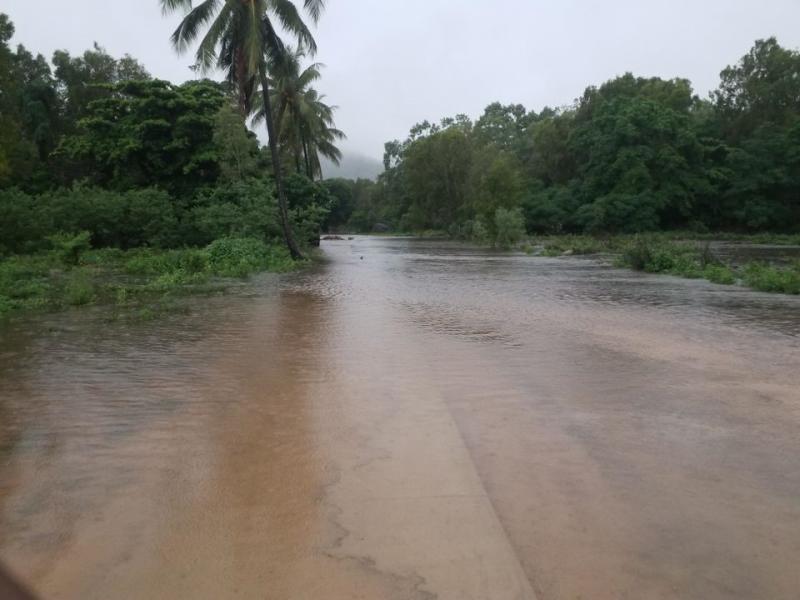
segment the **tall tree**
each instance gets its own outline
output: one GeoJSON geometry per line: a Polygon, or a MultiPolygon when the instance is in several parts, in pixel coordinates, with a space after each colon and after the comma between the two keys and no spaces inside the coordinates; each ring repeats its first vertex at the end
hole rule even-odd
{"type": "Polygon", "coordinates": [[[145,81],[151,79],[150,75],[140,63],[128,55],[120,59],[116,59],[107,53],[104,48],[95,43],[92,49],[85,51],[81,56],[71,56],[67,51],[59,50],[54,53],[52,61],[55,68],[54,74],[63,106],[64,129],[68,133],[73,132],[77,127],[79,121],[87,116],[91,102],[111,97],[110,85],[130,81],[145,81]]]}
{"type": "Polygon", "coordinates": [[[326,105],[325,96],[318,94],[316,90],[311,89],[305,94],[304,103],[310,107],[310,114],[312,115],[302,136],[308,176],[313,179],[315,177],[322,177],[320,156],[324,157],[336,165],[340,164],[342,154],[336,143],[341,140],[346,139],[346,135],[334,125],[333,112],[338,107],[326,105]]]}
{"type": "Polygon", "coordinates": [[[800,115],[800,52],[781,47],[774,37],[764,40],[757,40],[751,50],[736,64],[725,68],[720,74],[721,80],[719,88],[711,94],[727,141],[739,142],[755,132],[761,125],[767,123],[781,127],[791,126],[800,115]]]}
{"type": "MultiPolygon", "coordinates": [[[[279,138],[283,149],[291,153],[291,158],[298,173],[303,172],[312,180],[321,176],[320,154],[338,165],[341,159],[341,152],[336,146],[337,141],[345,138],[344,133],[335,128],[333,113],[336,107],[326,105],[324,95],[321,95],[310,85],[321,77],[321,63],[313,63],[302,69],[301,62],[305,55],[301,50],[287,51],[279,63],[272,65],[273,83],[272,101],[279,138]]],[[[255,111],[255,122],[264,118],[263,103],[259,102],[255,111]]]]}
{"type": "MultiPolygon", "coordinates": [[[[279,62],[287,50],[277,28],[281,28],[296,39],[298,46],[311,54],[316,53],[316,43],[294,2],[287,0],[204,0],[196,4],[193,0],[161,0],[162,9],[167,14],[180,10],[187,12],[171,39],[177,51],[182,52],[199,39],[199,45],[196,52],[196,66],[202,70],[209,70],[215,67],[222,69],[238,91],[240,107],[244,115],[251,112],[253,95],[260,85],[278,200],[280,217],[286,244],[292,256],[299,259],[302,255],[291,228],[282,176],[278,143],[272,108],[267,64],[279,62]]],[[[324,0],[304,0],[304,8],[313,21],[317,21],[324,7],[324,0]]]]}

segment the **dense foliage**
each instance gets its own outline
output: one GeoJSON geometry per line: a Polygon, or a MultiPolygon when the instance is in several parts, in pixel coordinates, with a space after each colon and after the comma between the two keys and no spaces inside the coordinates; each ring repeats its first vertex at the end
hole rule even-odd
{"type": "Polygon", "coordinates": [[[407,140],[386,143],[385,170],[376,184],[330,182],[331,189],[341,200],[331,219],[334,226],[369,231],[376,227],[405,231],[444,230],[454,235],[507,242],[511,215],[522,213],[528,233],[589,232],[634,232],[682,228],[702,230],[765,231],[800,229],[800,53],[780,47],[775,39],[759,40],[745,57],[722,72],[720,86],[707,101],[697,97],[686,79],[638,78],[629,73],[596,87],[591,87],[571,106],[532,112],[519,105],[491,104],[475,123],[462,115],[433,124],[426,121],[412,128],[407,140]]]}
{"type": "MultiPolygon", "coordinates": [[[[278,245],[283,234],[270,157],[247,126],[235,84],[201,79],[179,85],[153,79],[133,57],[113,58],[97,45],[77,58],[58,50],[50,61],[21,47],[8,47],[14,28],[7,16],[0,14],[0,245],[0,255],[52,251],[57,236],[73,237],[85,232],[90,247],[129,249],[146,246],[153,248],[204,247],[221,238],[244,237],[278,245]]],[[[303,244],[314,243],[336,200],[326,187],[306,176],[304,168],[287,181],[287,213],[303,244]]],[[[294,157],[295,147],[286,144],[285,157],[294,157]]],[[[288,116],[282,120],[287,128],[295,126],[288,116]]],[[[305,130],[312,140],[315,131],[305,130]]]]}

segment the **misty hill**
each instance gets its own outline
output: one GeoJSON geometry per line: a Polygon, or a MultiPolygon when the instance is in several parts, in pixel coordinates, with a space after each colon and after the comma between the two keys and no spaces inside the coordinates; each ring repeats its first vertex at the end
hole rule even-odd
{"type": "Polygon", "coordinates": [[[324,178],[334,178],[338,177],[350,179],[366,178],[374,180],[384,169],[383,163],[379,160],[359,153],[349,152],[345,152],[341,164],[337,166],[324,159],[322,161],[322,167],[324,178]]]}

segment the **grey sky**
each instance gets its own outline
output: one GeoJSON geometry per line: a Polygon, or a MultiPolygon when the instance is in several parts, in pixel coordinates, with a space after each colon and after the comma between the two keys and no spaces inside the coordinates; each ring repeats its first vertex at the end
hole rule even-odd
{"type": "MultiPolygon", "coordinates": [[[[317,30],[318,60],[327,64],[319,89],[338,105],[337,124],[349,135],[344,151],[380,158],[385,140],[404,137],[411,125],[426,118],[432,120],[462,112],[476,117],[490,101],[519,102],[533,109],[568,104],[590,84],[595,84],[627,71],[646,76],[689,77],[702,96],[717,85],[719,71],[745,53],[755,39],[776,35],[781,44],[794,48],[800,46],[800,0],[491,0],[331,0],[317,30]]],[[[190,57],[176,57],[167,41],[178,20],[162,18],[157,0],[37,0],[3,0],[0,11],[9,13],[17,28],[15,40],[49,57],[57,47],[79,54],[95,40],[115,56],[128,52],[143,62],[153,75],[178,82],[189,78],[190,57]]]]}

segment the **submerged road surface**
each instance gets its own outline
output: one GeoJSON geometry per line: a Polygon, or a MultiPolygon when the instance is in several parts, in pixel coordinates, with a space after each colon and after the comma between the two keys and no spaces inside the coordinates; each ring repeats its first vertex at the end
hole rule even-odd
{"type": "Polygon", "coordinates": [[[453,599],[799,599],[800,577],[800,298],[768,295],[704,282],[636,274],[576,258],[547,259],[501,254],[446,242],[381,238],[323,244],[326,262],[305,273],[264,277],[224,297],[191,299],[191,312],[144,323],[109,321],[105,311],[82,311],[27,319],[0,328],[0,562],[45,599],[453,599]]]}

